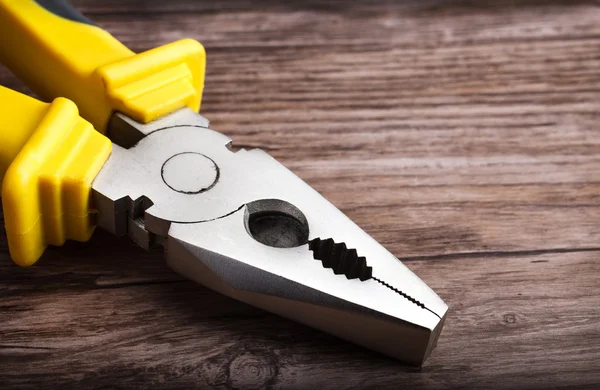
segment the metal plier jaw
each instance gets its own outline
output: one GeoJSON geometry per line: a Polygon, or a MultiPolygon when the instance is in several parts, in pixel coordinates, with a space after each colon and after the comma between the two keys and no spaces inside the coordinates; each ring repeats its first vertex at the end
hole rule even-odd
{"type": "Polygon", "coordinates": [[[144,248],[158,242],[164,244],[168,264],[177,272],[225,295],[289,318],[416,365],[421,365],[437,342],[448,307],[429,287],[389,252],[316,191],[266,153],[257,149],[232,151],[230,138],[208,128],[208,121],[190,109],[183,109],[145,126],[119,114],[114,115],[108,128],[116,133],[111,139],[124,147],[114,146],[112,154],[92,184],[94,203],[99,210],[99,226],[120,235],[127,234],[144,248]]]}

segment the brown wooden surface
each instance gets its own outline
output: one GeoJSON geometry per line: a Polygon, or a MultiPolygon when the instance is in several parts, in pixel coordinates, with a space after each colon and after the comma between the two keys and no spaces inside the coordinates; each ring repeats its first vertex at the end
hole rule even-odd
{"type": "MultiPolygon", "coordinates": [[[[81,0],[75,2],[85,13],[137,52],[184,37],[202,40],[209,55],[203,114],[239,146],[264,148],[323,194],[407,264],[449,304],[450,311],[437,347],[423,368],[419,370],[230,299],[184,280],[165,267],[160,249],[146,254],[128,241],[98,231],[90,243],[50,249],[34,268],[20,269],[10,263],[4,234],[0,235],[0,387],[161,388],[205,387],[224,388],[302,388],[591,387],[600,384],[600,13],[598,1],[449,1],[439,0],[377,1],[105,1],[81,0]]],[[[25,88],[5,70],[0,70],[0,83],[21,90],[25,88]]]]}

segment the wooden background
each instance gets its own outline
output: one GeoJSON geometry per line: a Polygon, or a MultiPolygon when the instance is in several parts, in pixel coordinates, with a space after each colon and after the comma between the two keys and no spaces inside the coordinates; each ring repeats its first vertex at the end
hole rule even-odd
{"type": "MultiPolygon", "coordinates": [[[[146,254],[128,241],[98,231],[91,242],[50,249],[35,267],[22,270],[10,263],[4,234],[0,235],[0,387],[159,388],[210,387],[219,389],[318,388],[574,387],[600,386],[600,3],[596,1],[503,0],[277,1],[122,1],[80,0],[73,3],[135,51],[142,51],[187,36],[202,41],[209,55],[203,112],[217,129],[232,137],[238,146],[263,148],[311,184],[408,265],[451,306],[438,347],[420,370],[230,299],[180,278],[165,266],[160,249],[146,254]]],[[[4,69],[0,70],[0,83],[24,91],[24,87],[4,69]]]]}

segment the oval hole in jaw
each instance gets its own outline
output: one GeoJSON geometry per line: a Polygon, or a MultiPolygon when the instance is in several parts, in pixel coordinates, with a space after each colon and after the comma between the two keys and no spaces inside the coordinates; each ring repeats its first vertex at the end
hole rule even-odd
{"type": "Polygon", "coordinates": [[[248,203],[246,206],[245,219],[246,230],[255,240],[265,245],[278,248],[291,248],[304,245],[308,242],[309,232],[308,223],[303,213],[296,207],[289,203],[282,200],[274,199],[263,199],[248,203]]]}

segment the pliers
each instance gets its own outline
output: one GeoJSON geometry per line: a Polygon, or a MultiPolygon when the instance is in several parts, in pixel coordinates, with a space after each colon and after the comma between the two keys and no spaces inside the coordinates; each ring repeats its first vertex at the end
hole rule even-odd
{"type": "Polygon", "coordinates": [[[0,179],[2,183],[2,203],[10,254],[16,263],[25,267],[37,261],[48,245],[61,245],[68,239],[87,241],[97,226],[119,236],[127,235],[143,248],[163,245],[168,266],[182,275],[223,294],[346,339],[411,364],[421,365],[435,346],[449,308],[422,280],[305,182],[261,150],[233,150],[230,138],[209,128],[209,121],[198,114],[204,81],[205,50],[198,42],[187,38],[137,55],[62,0],[0,0],[0,60],[48,104],[0,86],[0,179]]]}

